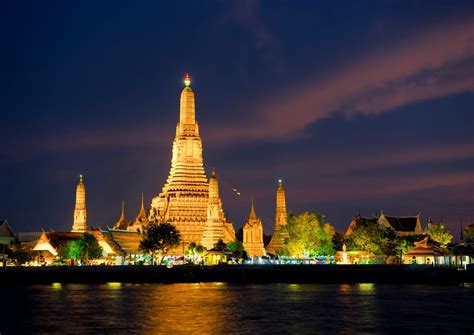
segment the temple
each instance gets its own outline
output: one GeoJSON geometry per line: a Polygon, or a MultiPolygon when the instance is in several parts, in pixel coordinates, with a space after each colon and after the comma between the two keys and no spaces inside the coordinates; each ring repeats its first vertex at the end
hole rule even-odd
{"type": "Polygon", "coordinates": [[[235,233],[232,225],[225,217],[218,191],[210,198],[210,182],[214,183],[213,178],[215,178],[216,191],[218,184],[215,175],[208,181],[204,168],[202,150],[202,143],[195,115],[195,97],[194,92],[190,86],[191,82],[190,76],[186,74],[184,80],[185,86],[181,92],[180,103],[180,117],[177,125],[175,138],[173,142],[171,166],[170,172],[166,182],[162,189],[161,193],[153,198],[149,215],[149,221],[167,222],[176,226],[180,232],[185,245],[192,242],[205,244],[209,246],[217,242],[216,238],[223,239],[224,243],[235,239],[235,233]]]}
{"type": "Polygon", "coordinates": [[[250,212],[249,216],[246,221],[243,228],[243,245],[249,257],[256,257],[265,256],[266,252],[265,251],[263,239],[263,227],[262,222],[257,216],[254,207],[253,198],[250,212]]]}
{"type": "Polygon", "coordinates": [[[86,201],[85,186],[83,182],[83,178],[80,174],[80,178],[76,188],[76,198],[74,214],[74,220],[73,225],[71,231],[74,232],[83,232],[87,231],[87,220],[86,201]]]}
{"type": "Polygon", "coordinates": [[[285,226],[287,222],[286,198],[285,191],[282,185],[282,181],[280,178],[276,194],[276,209],[275,220],[274,233],[270,242],[267,248],[267,252],[274,255],[278,255],[281,250],[285,247],[285,239],[288,234],[280,229],[285,226]]]}
{"type": "MultiPolygon", "coordinates": [[[[389,227],[393,229],[398,236],[421,235],[423,232],[422,226],[420,220],[420,213],[415,216],[405,216],[401,217],[387,216],[381,210],[380,216],[375,216],[375,215],[371,218],[363,217],[359,214],[353,218],[346,231],[344,235],[345,237],[349,237],[354,229],[358,224],[362,222],[367,223],[376,223],[383,227],[389,227]]],[[[431,223],[431,219],[428,220],[428,225],[432,224],[431,223]]]]}

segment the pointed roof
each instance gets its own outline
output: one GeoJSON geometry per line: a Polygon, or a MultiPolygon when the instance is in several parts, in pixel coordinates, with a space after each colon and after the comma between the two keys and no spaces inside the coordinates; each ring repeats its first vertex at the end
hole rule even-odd
{"type": "Polygon", "coordinates": [[[122,210],[121,215],[119,219],[115,225],[114,226],[115,229],[127,229],[128,225],[129,225],[129,221],[126,220],[124,212],[124,201],[122,201],[122,210]]]}
{"type": "Polygon", "coordinates": [[[254,200],[252,195],[251,206],[251,208],[249,216],[249,220],[250,219],[254,220],[257,219],[256,213],[254,207],[254,200]]]}
{"type": "Polygon", "coordinates": [[[144,195],[142,192],[141,203],[141,207],[138,214],[133,223],[133,225],[139,224],[138,225],[146,223],[147,220],[147,216],[144,207],[144,195]]]}
{"type": "Polygon", "coordinates": [[[14,238],[15,236],[15,235],[12,229],[8,223],[7,220],[0,220],[0,237],[14,238]]]}

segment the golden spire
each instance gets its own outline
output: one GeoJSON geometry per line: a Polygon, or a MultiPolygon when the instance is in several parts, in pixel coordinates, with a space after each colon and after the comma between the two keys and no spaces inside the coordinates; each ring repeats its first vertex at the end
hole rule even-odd
{"type": "Polygon", "coordinates": [[[181,92],[180,105],[180,124],[184,124],[189,125],[196,123],[195,118],[195,98],[194,93],[190,86],[191,80],[190,74],[186,73],[184,79],[185,86],[181,92]]]}
{"type": "Polygon", "coordinates": [[[251,208],[249,216],[249,219],[257,219],[256,213],[254,207],[254,199],[252,194],[251,203],[251,208]]]}
{"type": "Polygon", "coordinates": [[[144,212],[144,194],[142,191],[141,202],[141,207],[140,212],[144,212]]]}
{"type": "Polygon", "coordinates": [[[72,228],[72,231],[78,232],[82,232],[87,230],[87,223],[86,200],[86,193],[85,186],[83,182],[83,177],[81,174],[79,177],[79,181],[76,187],[76,194],[74,216],[74,220],[72,228]]]}
{"type": "Polygon", "coordinates": [[[129,224],[125,217],[124,202],[123,200],[122,203],[122,209],[120,218],[114,226],[115,229],[119,229],[126,230],[129,224]]]}
{"type": "Polygon", "coordinates": [[[213,168],[209,181],[209,198],[214,200],[219,198],[219,187],[218,180],[216,174],[215,168],[213,168]]]}

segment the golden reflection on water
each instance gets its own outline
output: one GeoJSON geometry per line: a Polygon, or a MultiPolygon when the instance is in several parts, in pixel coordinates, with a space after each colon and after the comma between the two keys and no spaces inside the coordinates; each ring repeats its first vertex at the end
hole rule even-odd
{"type": "Polygon", "coordinates": [[[148,329],[152,328],[154,333],[159,333],[165,329],[172,329],[176,333],[187,333],[193,330],[198,333],[209,334],[223,333],[226,324],[231,317],[228,307],[232,304],[227,289],[228,284],[222,283],[202,283],[193,285],[185,284],[161,285],[155,285],[150,287],[149,296],[154,298],[146,301],[150,305],[144,306],[146,310],[153,311],[144,318],[150,317],[150,323],[148,329]]]}
{"type": "Polygon", "coordinates": [[[53,283],[51,285],[54,290],[58,290],[62,289],[62,284],[57,282],[53,283]]]}
{"type": "Polygon", "coordinates": [[[122,287],[122,283],[120,282],[107,282],[107,285],[109,289],[116,290],[120,289],[122,287]]]}
{"type": "Polygon", "coordinates": [[[374,284],[372,283],[361,283],[359,284],[358,285],[359,291],[365,293],[374,293],[374,284]]]}

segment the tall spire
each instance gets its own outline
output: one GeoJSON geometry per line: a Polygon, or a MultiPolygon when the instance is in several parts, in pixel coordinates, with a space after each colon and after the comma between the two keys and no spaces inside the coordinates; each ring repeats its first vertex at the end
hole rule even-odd
{"type": "Polygon", "coordinates": [[[141,198],[141,205],[140,212],[144,212],[144,194],[142,191],[141,198]]]}
{"type": "Polygon", "coordinates": [[[79,177],[79,181],[76,187],[76,197],[74,215],[74,220],[72,228],[72,232],[83,232],[87,231],[87,222],[86,199],[86,193],[85,186],[83,182],[83,177],[81,174],[79,177]]]}
{"type": "Polygon", "coordinates": [[[463,226],[462,217],[460,220],[460,242],[463,242],[464,240],[463,226]]]}
{"type": "Polygon", "coordinates": [[[184,77],[184,81],[185,85],[181,93],[180,104],[180,124],[185,125],[191,125],[196,123],[195,116],[195,96],[193,91],[190,86],[191,82],[191,77],[187,72],[184,77]]]}
{"type": "Polygon", "coordinates": [[[286,197],[281,178],[279,179],[276,194],[276,206],[275,219],[274,232],[271,241],[267,247],[267,251],[272,254],[277,255],[285,246],[285,238],[287,237],[287,233],[280,229],[287,224],[286,197]]]}
{"type": "Polygon", "coordinates": [[[250,209],[249,219],[257,219],[257,218],[254,206],[254,199],[252,194],[251,201],[251,211],[250,209]]]}
{"type": "Polygon", "coordinates": [[[122,209],[120,218],[114,226],[115,229],[119,229],[124,230],[128,228],[129,224],[129,222],[125,217],[124,201],[122,201],[122,209]]]}

